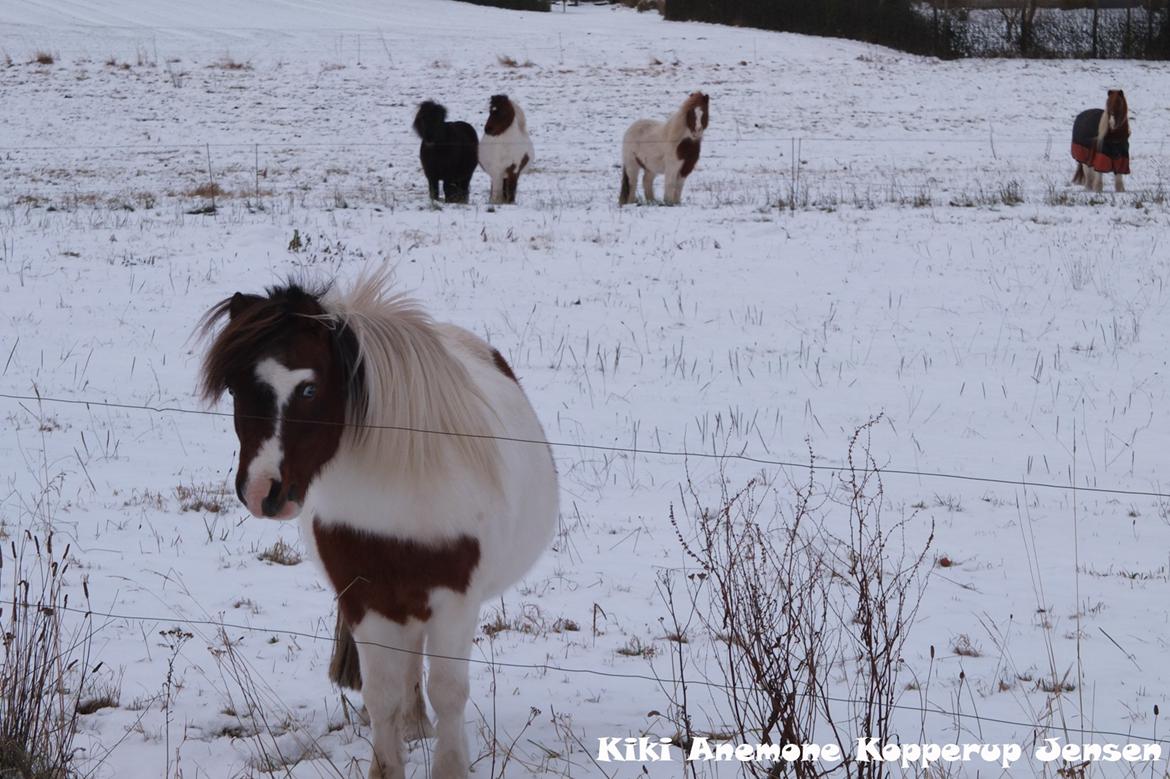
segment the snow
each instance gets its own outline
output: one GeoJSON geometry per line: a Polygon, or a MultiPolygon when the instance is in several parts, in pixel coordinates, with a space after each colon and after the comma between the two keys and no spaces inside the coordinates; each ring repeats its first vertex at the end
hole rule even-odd
{"type": "MultiPolygon", "coordinates": [[[[886,475],[887,515],[911,515],[916,541],[935,523],[933,554],[955,562],[931,578],[904,660],[921,678],[937,650],[928,704],[947,712],[1151,736],[1170,673],[1165,669],[1170,513],[1164,498],[1021,486],[1018,481],[1165,493],[1167,276],[1167,65],[1129,62],[935,61],[856,43],[686,23],[590,4],[548,14],[519,14],[441,0],[154,3],[38,1],[0,5],[0,127],[1,393],[197,410],[198,317],[219,299],[297,274],[346,280],[381,262],[438,317],[483,333],[510,360],[553,440],[562,482],[562,533],[525,583],[482,614],[529,627],[479,638],[468,727],[479,750],[488,731],[516,749],[512,773],[594,775],[598,769],[581,750],[603,736],[669,735],[660,678],[671,669],[655,575],[687,564],[667,517],[687,474],[712,495],[720,460],[591,450],[577,445],[735,453],[788,462],[841,463],[852,430],[880,412],[873,453],[887,467],[1002,479],[1016,484],[886,475]],[[436,97],[458,118],[482,127],[489,95],[506,90],[524,104],[539,163],[520,180],[517,207],[486,208],[487,177],[477,173],[470,207],[430,207],[409,124],[417,101],[436,97]],[[667,116],[692,89],[712,94],[711,119],[699,165],[679,207],[617,207],[619,137],[632,119],[667,116]],[[1066,149],[1071,117],[1124,86],[1134,115],[1132,194],[1089,200],[1065,184],[1073,169],[1066,149]],[[1085,686],[1055,700],[1018,676],[1077,675],[1079,650],[1085,686]],[[216,215],[192,215],[210,167],[223,191],[216,215]],[[658,648],[651,659],[618,654],[633,638],[658,648]],[[951,651],[964,634],[983,650],[978,658],[951,651]],[[40,49],[55,55],[54,65],[27,64],[40,49]],[[616,677],[525,666],[596,670],[616,677]]],[[[94,652],[121,687],[120,706],[83,717],[82,746],[98,776],[247,775],[276,742],[295,776],[361,775],[369,752],[365,729],[348,726],[324,668],[332,630],[331,596],[311,561],[286,567],[256,559],[278,539],[303,549],[294,525],[248,519],[227,486],[223,512],[182,510],[195,493],[233,484],[236,440],[224,416],[0,399],[1,533],[14,539],[46,497],[58,533],[68,538],[98,612],[94,652]],[[273,738],[240,733],[241,684],[224,670],[217,621],[249,668],[273,738]],[[180,645],[158,634],[176,626],[195,636],[180,645]]],[[[1031,728],[929,715],[931,737],[1030,742],[1031,728]]],[[[722,461],[732,486],[747,480],[760,464],[722,461]]],[[[710,662],[712,636],[688,644],[698,663],[710,662]]],[[[422,777],[427,753],[418,746],[410,763],[422,777]]],[[[764,467],[802,482],[800,468],[764,467]]]]}

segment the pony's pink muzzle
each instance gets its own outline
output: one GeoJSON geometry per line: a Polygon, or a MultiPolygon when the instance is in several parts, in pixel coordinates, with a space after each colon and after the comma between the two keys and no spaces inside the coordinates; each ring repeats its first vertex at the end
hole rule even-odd
{"type": "Polygon", "coordinates": [[[251,514],[256,517],[283,520],[291,519],[299,515],[302,508],[301,504],[292,498],[292,490],[280,481],[269,478],[257,478],[249,482],[244,492],[243,501],[251,514]]]}

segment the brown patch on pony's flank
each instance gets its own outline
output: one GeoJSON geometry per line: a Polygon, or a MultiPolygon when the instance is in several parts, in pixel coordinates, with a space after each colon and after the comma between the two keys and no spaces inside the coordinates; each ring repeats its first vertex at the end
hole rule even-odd
{"type": "Polygon", "coordinates": [[[336,621],[334,647],[329,669],[329,679],[339,687],[360,691],[362,686],[362,682],[359,656],[356,643],[348,625],[339,610],[336,621]]]}
{"type": "Polygon", "coordinates": [[[432,616],[429,602],[431,590],[443,588],[464,594],[481,556],[478,540],[466,535],[435,545],[366,533],[344,525],[325,524],[316,516],[313,521],[313,531],[320,559],[338,596],[339,610],[349,626],[357,625],[369,610],[402,625],[413,618],[426,622],[432,616]]]}
{"type": "Polygon", "coordinates": [[[700,151],[701,145],[699,141],[688,138],[684,138],[679,143],[676,149],[677,156],[683,163],[680,172],[680,176],[684,178],[688,176],[694,169],[700,156],[700,151]]]}
{"type": "Polygon", "coordinates": [[[495,366],[499,371],[513,381],[520,384],[510,365],[497,349],[492,349],[492,359],[495,366]]]}
{"type": "Polygon", "coordinates": [[[497,136],[505,132],[512,124],[515,118],[515,109],[507,95],[500,94],[492,96],[490,100],[489,115],[483,131],[486,135],[497,136]]]}

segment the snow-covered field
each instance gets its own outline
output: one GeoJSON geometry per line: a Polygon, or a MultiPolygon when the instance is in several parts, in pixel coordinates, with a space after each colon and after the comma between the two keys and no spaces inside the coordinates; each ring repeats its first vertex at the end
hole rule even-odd
{"type": "MultiPolygon", "coordinates": [[[[468,726],[481,750],[489,733],[514,750],[509,775],[598,775],[584,749],[603,736],[674,735],[663,718],[674,644],[664,639],[658,572],[687,565],[667,516],[688,476],[714,499],[720,466],[734,488],[762,468],[758,463],[586,449],[582,444],[806,461],[809,440],[821,467],[842,461],[852,430],[880,412],[871,447],[882,466],[999,479],[992,482],[887,474],[885,513],[910,517],[915,542],[935,527],[933,572],[904,657],[908,678],[933,673],[925,703],[946,715],[907,713],[909,728],[935,739],[1032,742],[1028,725],[1151,736],[1169,682],[1170,498],[1026,486],[1020,482],[1166,493],[1170,258],[1166,239],[1170,66],[1127,62],[935,62],[856,43],[662,21],[652,15],[593,5],[533,16],[438,0],[159,3],[37,1],[0,4],[0,393],[197,411],[198,317],[218,299],[295,275],[346,280],[381,262],[437,316],[484,334],[513,364],[554,442],[562,486],[562,532],[527,581],[482,616],[510,627],[477,640],[473,682],[468,726]],[[417,101],[433,97],[481,128],[490,94],[505,91],[523,103],[538,156],[513,208],[486,208],[487,177],[477,174],[469,207],[431,207],[409,127],[417,101]],[[695,88],[711,94],[711,125],[682,206],[617,208],[619,136],[633,118],[668,115],[695,88]],[[1134,115],[1130,194],[1090,199],[1067,186],[1070,117],[1123,85],[1134,115]],[[189,213],[207,204],[208,172],[222,190],[215,215],[189,213]],[[1075,689],[1057,695],[1040,688],[1055,673],[1075,689]]],[[[120,703],[82,718],[83,763],[102,777],[231,776],[258,773],[275,743],[295,776],[364,775],[366,731],[348,725],[327,676],[332,599],[312,561],[286,566],[257,559],[279,540],[303,550],[295,525],[253,521],[231,496],[236,440],[227,417],[0,398],[0,539],[40,530],[48,514],[78,562],[69,582],[77,604],[84,575],[97,617],[93,653],[120,703]],[[236,716],[250,691],[265,707],[271,737],[252,737],[236,716]],[[226,671],[218,622],[247,666],[246,683],[226,671]]],[[[709,674],[714,636],[692,635],[685,649],[709,674]]],[[[418,745],[410,764],[425,776],[426,748],[418,745]]],[[[641,766],[612,765],[609,774],[632,777],[641,766]]],[[[801,482],[800,468],[762,467],[801,482]]],[[[903,704],[921,706],[924,692],[907,690],[903,704]]]]}

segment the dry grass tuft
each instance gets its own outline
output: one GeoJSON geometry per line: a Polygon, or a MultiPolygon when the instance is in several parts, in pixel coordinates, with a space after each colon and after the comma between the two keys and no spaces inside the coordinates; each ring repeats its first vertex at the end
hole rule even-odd
{"type": "Polygon", "coordinates": [[[961,634],[955,640],[952,646],[954,654],[964,657],[981,657],[983,653],[981,648],[966,634],[961,634]]]}
{"type": "Polygon", "coordinates": [[[637,637],[632,637],[625,645],[615,650],[617,654],[628,657],[640,657],[649,659],[657,655],[657,651],[652,644],[643,642],[637,637]]]}
{"type": "Polygon", "coordinates": [[[267,549],[261,552],[258,556],[259,560],[281,565],[290,566],[296,565],[302,562],[303,558],[293,547],[282,540],[277,540],[274,544],[267,549]]]}
{"type": "Polygon", "coordinates": [[[506,55],[498,55],[497,58],[498,63],[502,66],[510,68],[529,68],[534,67],[534,63],[530,60],[525,60],[521,62],[510,56],[506,55]]]}
{"type": "Polygon", "coordinates": [[[33,56],[33,63],[43,65],[52,65],[55,61],[55,57],[50,53],[39,49],[33,56]]]}
{"type": "Polygon", "coordinates": [[[252,63],[237,61],[229,55],[222,58],[208,67],[232,71],[249,71],[253,69],[252,63]]]}
{"type": "Polygon", "coordinates": [[[190,197],[194,197],[213,198],[222,196],[226,194],[225,190],[216,182],[207,182],[187,191],[185,194],[190,197]]]}
{"type": "Polygon", "coordinates": [[[214,514],[224,513],[228,510],[229,496],[227,489],[224,485],[192,484],[177,486],[174,491],[175,496],[179,502],[180,510],[184,512],[206,512],[214,514]]]}
{"type": "Polygon", "coordinates": [[[0,664],[0,777],[64,777],[76,775],[75,760],[79,750],[74,746],[81,706],[80,696],[89,674],[98,669],[89,667],[92,627],[86,617],[71,631],[62,621],[69,601],[64,582],[69,566],[69,546],[55,553],[52,532],[42,539],[25,531],[19,544],[10,541],[9,553],[0,558],[0,569],[11,584],[2,609],[3,660],[0,664]]]}

